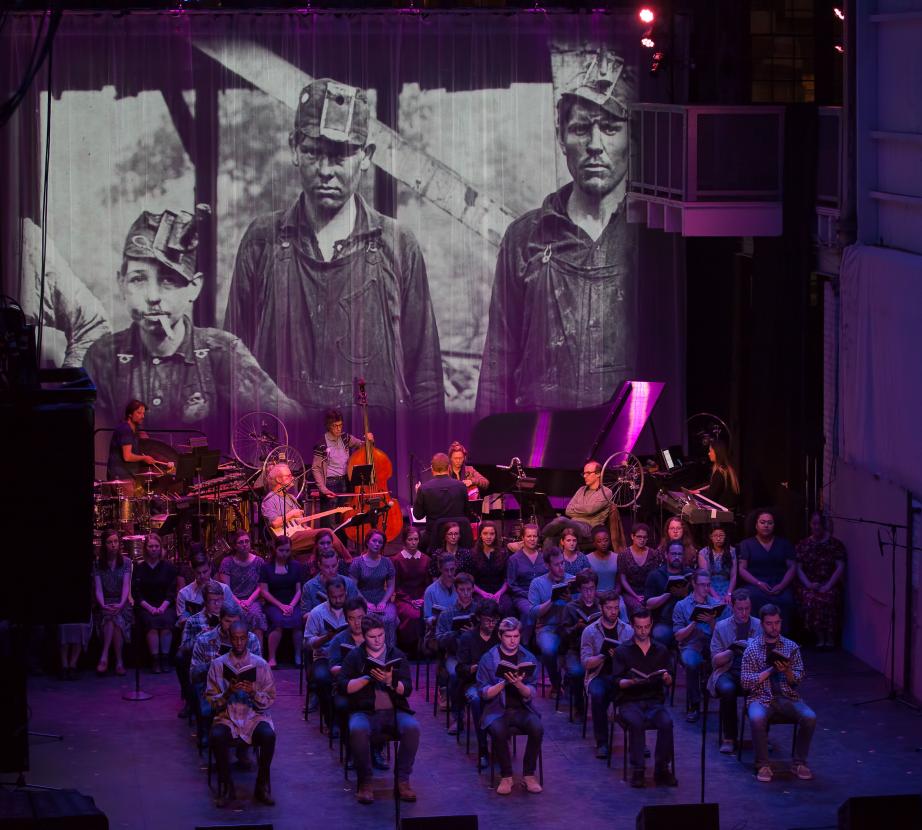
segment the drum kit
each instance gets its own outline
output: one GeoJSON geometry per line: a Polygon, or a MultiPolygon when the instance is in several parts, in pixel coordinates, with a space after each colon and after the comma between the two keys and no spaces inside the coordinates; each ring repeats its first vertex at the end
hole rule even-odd
{"type": "Polygon", "coordinates": [[[254,412],[243,417],[234,428],[232,443],[234,457],[218,464],[216,475],[207,478],[199,475],[200,467],[195,463],[195,475],[182,477],[183,459],[189,458],[167,443],[147,438],[142,441],[141,451],[158,459],[156,466],[133,476],[94,483],[94,537],[98,545],[106,529],[115,528],[122,536],[125,554],[136,560],[142,555],[144,537],[154,531],[162,536],[165,558],[177,558],[179,550],[194,540],[200,541],[212,558],[219,559],[231,550],[230,537],[237,530],[249,531],[259,520],[259,496],[256,490],[262,487],[267,459],[295,451],[287,445],[288,437],[285,425],[270,413],[254,412]]]}

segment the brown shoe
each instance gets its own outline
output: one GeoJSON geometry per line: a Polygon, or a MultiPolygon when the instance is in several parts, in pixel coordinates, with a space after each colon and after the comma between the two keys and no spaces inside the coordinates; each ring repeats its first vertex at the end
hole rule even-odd
{"type": "Polygon", "coordinates": [[[537,794],[542,793],[543,789],[538,780],[534,775],[528,775],[523,777],[523,784],[527,792],[533,794],[537,794]]]}
{"type": "Polygon", "coordinates": [[[358,784],[356,791],[356,797],[358,802],[362,804],[372,804],[374,801],[374,795],[370,782],[363,782],[358,784]]]}
{"type": "Polygon", "coordinates": [[[496,789],[496,794],[501,795],[509,795],[512,791],[514,781],[512,777],[502,777],[496,789]]]}
{"type": "Polygon", "coordinates": [[[408,781],[400,780],[397,783],[399,797],[401,801],[408,802],[414,802],[417,800],[417,796],[415,792],[408,781]]]}

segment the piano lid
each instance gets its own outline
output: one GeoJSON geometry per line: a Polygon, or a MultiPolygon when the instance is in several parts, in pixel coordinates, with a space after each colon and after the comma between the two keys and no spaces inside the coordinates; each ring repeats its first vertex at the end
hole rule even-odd
{"type": "Polygon", "coordinates": [[[472,429],[470,456],[475,463],[487,465],[507,464],[512,457],[519,457],[524,467],[567,470],[579,467],[589,458],[595,458],[603,463],[613,452],[632,452],[662,392],[665,383],[650,381],[624,381],[610,402],[601,406],[576,410],[545,410],[493,414],[482,419],[472,429]]]}

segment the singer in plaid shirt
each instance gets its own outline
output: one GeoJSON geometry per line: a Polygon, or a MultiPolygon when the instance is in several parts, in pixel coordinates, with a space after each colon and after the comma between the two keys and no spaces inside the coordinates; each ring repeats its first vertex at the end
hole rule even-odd
{"type": "Polygon", "coordinates": [[[797,736],[794,748],[791,772],[802,780],[811,780],[813,775],[806,762],[816,723],[816,714],[802,699],[797,690],[805,675],[799,645],[781,635],[781,614],[777,605],[765,604],[760,611],[762,633],[752,638],[742,657],[741,685],[748,693],[748,714],[751,724],[758,781],[771,782],[773,773],[768,758],[768,723],[797,723],[797,736]],[[766,657],[771,650],[787,659],[769,664],[766,657]]]}

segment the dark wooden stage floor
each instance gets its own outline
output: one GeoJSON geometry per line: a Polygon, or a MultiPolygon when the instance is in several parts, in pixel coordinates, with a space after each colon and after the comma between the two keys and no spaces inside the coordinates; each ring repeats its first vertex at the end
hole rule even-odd
{"type": "MultiPolygon", "coordinates": [[[[120,693],[129,678],[97,678],[88,674],[76,683],[41,677],[30,680],[31,730],[64,734],[63,743],[33,737],[28,783],[74,788],[94,797],[114,828],[157,830],[270,821],[277,830],[348,827],[354,830],[392,828],[394,812],[387,772],[376,783],[376,804],[363,807],[354,802],[354,776],[346,784],[336,754],[318,732],[316,717],[304,724],[294,668],[278,671],[279,696],[273,713],[279,738],[272,774],[276,807],[250,806],[240,811],[216,810],[206,788],[205,773],[185,721],[177,719],[178,701],[175,677],[143,675],[143,687],[155,696],[145,703],[124,702],[120,693]]],[[[779,775],[770,785],[756,782],[750,768],[716,752],[716,713],[711,715],[707,742],[706,799],[719,801],[723,830],[775,830],[835,827],[837,806],[848,796],[919,792],[922,784],[922,716],[896,704],[886,701],[856,708],[853,703],[885,693],[884,678],[848,655],[806,652],[805,697],[818,713],[818,726],[810,761],[817,778],[810,783],[779,775]]],[[[504,799],[489,789],[489,774],[476,775],[474,758],[445,733],[444,719],[435,720],[421,693],[413,695],[424,733],[413,780],[420,801],[403,807],[405,817],[477,812],[482,829],[529,830],[597,825],[632,829],[640,805],[695,802],[700,795],[700,727],[684,723],[681,686],[675,707],[679,788],[634,790],[621,781],[621,755],[618,743],[611,771],[594,757],[594,745],[547,699],[539,702],[545,725],[545,793],[532,797],[519,790],[504,799]]],[[[789,727],[779,727],[774,763],[787,763],[789,727]]],[[[253,773],[237,773],[238,792],[251,792],[253,773]]]]}

